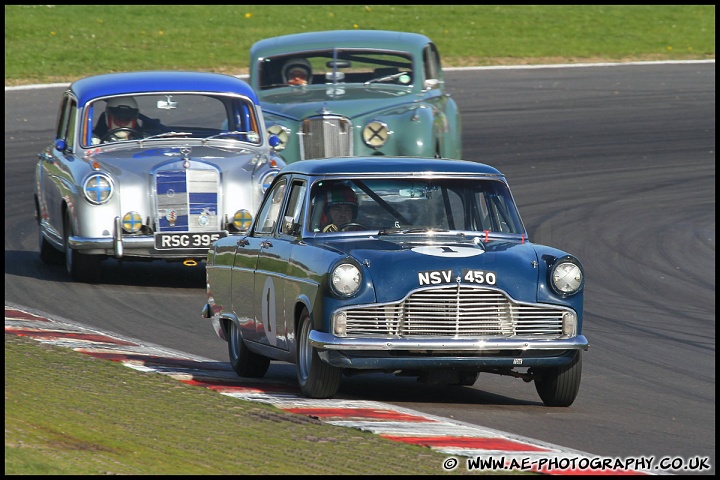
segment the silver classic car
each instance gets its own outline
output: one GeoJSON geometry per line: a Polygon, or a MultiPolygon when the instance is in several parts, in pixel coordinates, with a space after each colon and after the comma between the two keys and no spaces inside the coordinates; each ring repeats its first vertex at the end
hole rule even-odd
{"type": "Polygon", "coordinates": [[[260,40],[253,45],[250,52],[250,84],[257,93],[262,106],[269,131],[279,137],[278,151],[288,163],[299,160],[340,156],[404,156],[461,158],[461,120],[457,104],[447,93],[438,49],[428,37],[414,33],[371,30],[338,30],[295,34],[260,40]]]}
{"type": "Polygon", "coordinates": [[[504,176],[492,166],[461,160],[387,157],[380,161],[372,157],[307,160],[287,165],[274,180],[247,235],[217,240],[207,255],[207,301],[202,315],[211,321],[217,335],[227,342],[231,366],[239,376],[264,377],[272,359],[296,363],[297,378],[303,394],[316,398],[331,397],[339,390],[343,373],[384,372],[415,376],[423,382],[474,385],[480,373],[507,375],[533,382],[542,401],[548,406],[568,406],[574,402],[580,386],[583,353],[589,341],[582,335],[584,272],[579,260],[567,252],[530,242],[504,176]]]}
{"type": "Polygon", "coordinates": [[[273,141],[266,131],[256,95],[244,81],[228,75],[195,72],[155,71],[100,75],[76,81],[62,95],[54,139],[39,155],[36,171],[35,211],[39,227],[40,258],[47,263],[64,263],[73,280],[96,281],[100,278],[100,261],[104,259],[184,261],[186,265],[195,265],[206,257],[208,249],[217,238],[247,230],[267,187],[285,163],[270,148],[273,141]]]}

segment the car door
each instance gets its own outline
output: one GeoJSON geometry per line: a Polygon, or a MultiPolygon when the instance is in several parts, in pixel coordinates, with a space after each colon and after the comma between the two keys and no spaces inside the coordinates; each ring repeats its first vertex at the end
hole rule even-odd
{"type": "MultiPolygon", "coordinates": [[[[270,208],[269,216],[273,219],[272,234],[266,237],[260,245],[255,281],[255,308],[256,328],[260,342],[285,350],[289,349],[289,338],[293,333],[293,307],[296,296],[291,293],[296,290],[293,286],[295,279],[290,271],[292,253],[299,239],[298,225],[301,225],[302,207],[306,190],[306,182],[298,179],[291,182],[289,188],[281,187],[289,192],[283,198],[278,200],[280,207],[275,214],[270,208]]],[[[276,194],[281,197],[279,190],[276,194]]]]}
{"type": "Polygon", "coordinates": [[[74,136],[77,111],[77,103],[73,97],[66,94],[63,98],[56,128],[55,140],[50,154],[41,153],[41,200],[46,216],[46,220],[51,231],[60,237],[62,233],[63,219],[62,206],[64,198],[73,198],[74,182],[71,175],[69,166],[72,160],[74,145],[74,136]]]}
{"type": "Polygon", "coordinates": [[[281,220],[281,213],[284,203],[288,179],[285,177],[278,180],[268,194],[259,213],[255,230],[254,237],[258,242],[258,255],[254,277],[253,294],[253,316],[255,324],[254,340],[267,345],[283,348],[285,343],[282,317],[283,313],[282,301],[282,287],[287,268],[287,258],[282,258],[288,248],[286,240],[276,236],[281,220]]]}

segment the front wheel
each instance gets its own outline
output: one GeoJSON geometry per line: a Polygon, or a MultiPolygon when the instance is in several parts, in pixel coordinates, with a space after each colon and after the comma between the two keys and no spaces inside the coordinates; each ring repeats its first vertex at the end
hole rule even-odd
{"type": "Polygon", "coordinates": [[[302,312],[299,323],[296,353],[296,368],[298,380],[302,393],[311,398],[330,398],[336,394],[339,389],[342,375],[342,369],[328,364],[321,360],[316,350],[309,343],[309,335],[312,328],[312,322],[308,311],[305,307],[302,312]]]}
{"type": "Polygon", "coordinates": [[[38,238],[40,257],[43,262],[48,265],[61,265],[63,262],[63,257],[61,252],[53,247],[48,241],[42,233],[39,226],[39,230],[38,233],[39,237],[38,238]]]}
{"type": "Polygon", "coordinates": [[[63,231],[64,235],[64,244],[66,269],[73,280],[81,282],[94,283],[99,280],[100,264],[100,258],[95,255],[91,255],[83,254],[78,251],[71,248],[69,243],[69,239],[73,234],[73,229],[69,214],[70,213],[66,213],[63,231]]]}
{"type": "Polygon", "coordinates": [[[537,392],[546,406],[559,407],[566,407],[571,405],[574,401],[578,393],[581,379],[582,361],[582,352],[578,351],[574,359],[570,364],[559,367],[553,367],[538,369],[534,371],[535,376],[534,380],[537,392]]]}
{"type": "Polygon", "coordinates": [[[262,378],[268,370],[270,362],[269,358],[250,351],[245,344],[237,324],[230,320],[228,328],[228,348],[230,363],[234,371],[241,377],[262,378]]]}

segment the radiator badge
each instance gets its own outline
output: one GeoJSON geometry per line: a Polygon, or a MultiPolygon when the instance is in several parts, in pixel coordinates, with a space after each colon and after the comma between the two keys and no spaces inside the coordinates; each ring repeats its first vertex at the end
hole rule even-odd
{"type": "Polygon", "coordinates": [[[169,210],[166,215],[166,219],[168,220],[170,226],[174,228],[177,218],[177,214],[175,210],[169,210]]]}

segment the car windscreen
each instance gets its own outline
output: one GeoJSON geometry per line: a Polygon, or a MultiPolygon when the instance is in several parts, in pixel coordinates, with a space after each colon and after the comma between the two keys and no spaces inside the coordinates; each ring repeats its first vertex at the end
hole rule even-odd
{"type": "Polygon", "coordinates": [[[256,145],[261,143],[261,128],[255,107],[251,100],[243,97],[211,94],[163,93],[111,97],[98,99],[88,105],[86,112],[87,121],[91,126],[91,131],[83,133],[83,137],[85,146],[128,140],[177,137],[188,138],[216,138],[250,143],[256,145]]]}
{"type": "Polygon", "coordinates": [[[410,54],[403,52],[355,49],[327,49],[315,51],[273,56],[263,58],[258,67],[259,76],[258,85],[261,90],[300,85],[351,84],[376,84],[411,86],[414,81],[413,63],[410,54]]]}
{"type": "Polygon", "coordinates": [[[357,207],[353,222],[363,226],[353,229],[386,232],[396,231],[455,230],[478,232],[492,232],[512,234],[522,234],[524,229],[514,202],[506,184],[500,180],[464,178],[436,179],[356,179],[340,181],[320,181],[312,187],[308,229],[312,232],[322,232],[330,204],[338,198],[335,190],[350,187],[355,194],[357,207]]]}

